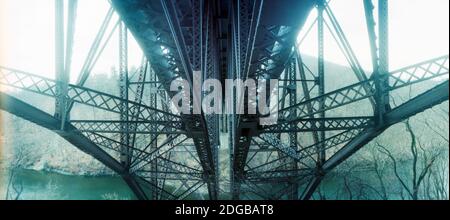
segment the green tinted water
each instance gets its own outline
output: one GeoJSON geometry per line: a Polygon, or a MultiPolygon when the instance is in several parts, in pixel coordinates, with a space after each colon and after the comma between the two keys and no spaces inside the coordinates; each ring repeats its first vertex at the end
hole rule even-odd
{"type": "Polygon", "coordinates": [[[19,199],[24,200],[92,200],[115,199],[135,199],[134,195],[120,177],[108,176],[95,177],[75,176],[63,175],[55,173],[29,170],[18,170],[17,175],[16,182],[23,185],[23,191],[19,199]]]}

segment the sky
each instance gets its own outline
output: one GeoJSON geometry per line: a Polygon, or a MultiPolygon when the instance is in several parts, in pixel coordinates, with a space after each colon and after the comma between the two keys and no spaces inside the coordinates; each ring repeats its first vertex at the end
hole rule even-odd
{"type": "MultiPolygon", "coordinates": [[[[389,39],[390,61],[390,69],[393,70],[436,57],[449,54],[449,0],[389,0],[389,39]]],[[[371,66],[369,39],[366,25],[363,0],[331,0],[330,5],[331,9],[334,13],[360,62],[365,69],[370,70],[371,66]]],[[[325,36],[325,59],[334,62],[342,64],[347,63],[332,37],[326,29],[325,36]]],[[[317,28],[315,27],[304,41],[300,48],[303,53],[313,55],[317,55],[317,28]]],[[[300,38],[317,16],[314,10],[300,34],[300,38]]]]}
{"type": "MultiPolygon", "coordinates": [[[[45,76],[54,79],[54,0],[0,0],[0,65],[18,69],[45,76]]],[[[390,0],[390,56],[391,70],[395,69],[449,53],[449,0],[390,0]]],[[[370,69],[371,65],[370,51],[364,16],[363,0],[331,0],[330,5],[348,38],[351,45],[364,68],[370,69]]],[[[79,11],[77,20],[71,81],[75,80],[80,70],[89,48],[109,7],[108,0],[79,0],[79,11]]],[[[104,73],[109,72],[118,62],[117,50],[118,46],[118,38],[115,34],[93,72],[104,73]]],[[[328,61],[345,64],[345,60],[331,39],[330,35],[326,33],[326,45],[325,56],[328,61]]],[[[300,47],[303,53],[311,55],[316,55],[316,30],[314,30],[300,47]]],[[[137,44],[132,39],[129,46],[129,58],[130,66],[140,64],[142,54],[137,44]]],[[[313,21],[314,13],[311,13],[309,22],[313,21]]]]}

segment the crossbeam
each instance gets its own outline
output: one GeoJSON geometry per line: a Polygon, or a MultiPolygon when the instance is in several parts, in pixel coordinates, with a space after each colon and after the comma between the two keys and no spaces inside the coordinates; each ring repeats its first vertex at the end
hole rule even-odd
{"type": "MultiPolygon", "coordinates": [[[[68,85],[68,98],[74,102],[94,107],[111,112],[119,114],[121,113],[120,109],[121,103],[127,101],[130,105],[129,110],[132,111],[137,108],[141,110],[136,117],[141,120],[149,120],[150,117],[155,115],[159,118],[163,118],[165,116],[169,116],[175,120],[180,119],[180,116],[151,107],[128,100],[124,100],[121,98],[108,94],[87,88],[74,85],[68,85]]],[[[18,70],[2,67],[0,67],[0,84],[46,96],[57,98],[56,89],[57,81],[37,75],[18,70]]]]}

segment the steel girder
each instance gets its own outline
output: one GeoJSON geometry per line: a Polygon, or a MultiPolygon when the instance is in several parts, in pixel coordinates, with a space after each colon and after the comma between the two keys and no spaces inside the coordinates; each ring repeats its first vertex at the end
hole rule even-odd
{"type": "MultiPolygon", "coordinates": [[[[131,157],[132,153],[132,149],[128,148],[130,144],[130,123],[128,123],[130,117],[129,100],[129,88],[128,49],[128,32],[125,25],[120,21],[119,28],[119,86],[120,98],[124,101],[121,101],[119,105],[120,115],[120,121],[123,122],[119,124],[120,132],[120,140],[121,144],[120,155],[120,162],[128,168],[130,165],[131,157]]],[[[133,111],[139,112],[139,109],[133,111]]],[[[139,93],[136,97],[140,97],[139,93]]]]}
{"type": "MultiPolygon", "coordinates": [[[[295,119],[302,118],[325,111],[341,107],[370,97],[375,95],[375,86],[373,80],[367,80],[329,93],[322,96],[316,97],[281,110],[280,109],[280,114],[283,119],[295,119]],[[319,103],[324,100],[326,104],[324,109],[319,109],[319,103]],[[367,85],[372,88],[370,93],[366,93],[364,89],[367,85]],[[313,111],[308,113],[307,109],[307,105],[312,105],[313,111]],[[294,108],[297,109],[297,114],[291,114],[290,110],[294,108]]],[[[448,56],[444,56],[394,71],[389,76],[390,87],[388,88],[389,92],[403,87],[408,86],[428,80],[434,79],[448,74],[448,56]]]]}
{"type": "MultiPolygon", "coordinates": [[[[298,179],[300,177],[306,177],[312,175],[314,170],[308,169],[300,169],[298,170],[283,170],[279,171],[275,170],[273,171],[253,172],[249,172],[245,174],[245,177],[246,181],[256,182],[263,183],[277,183],[290,182],[294,179],[298,179]]],[[[298,180],[296,180],[292,182],[296,182],[298,180]]]]}
{"type": "MultiPolygon", "coordinates": [[[[232,79],[278,79],[286,67],[289,62],[298,32],[306,18],[309,11],[313,5],[313,1],[289,1],[281,4],[277,1],[243,1],[232,1],[232,9],[231,14],[233,38],[233,74],[232,79]]],[[[252,138],[250,132],[257,129],[255,126],[258,122],[258,116],[243,115],[237,117],[237,122],[234,129],[232,164],[232,195],[234,199],[239,199],[240,189],[249,149],[252,138]]],[[[236,98],[244,100],[244,110],[247,106],[248,94],[236,98]]]]}
{"type": "MultiPolygon", "coordinates": [[[[128,28],[140,44],[145,54],[152,64],[153,68],[169,97],[173,97],[176,93],[169,90],[173,79],[186,79],[192,87],[193,83],[193,72],[199,70],[192,67],[198,68],[200,63],[205,72],[209,72],[207,68],[214,68],[218,63],[217,50],[213,50],[214,41],[210,40],[208,44],[201,40],[205,38],[216,39],[216,32],[209,27],[209,22],[215,22],[215,9],[211,2],[200,4],[195,1],[179,1],[163,0],[142,2],[130,1],[112,1],[113,6],[120,15],[122,20],[126,23],[128,28]],[[203,15],[200,22],[196,16],[203,15]],[[203,10],[209,13],[202,14],[203,10]],[[200,6],[202,10],[195,9],[200,6]],[[198,24],[203,24],[201,29],[198,24]],[[203,47],[198,47],[200,42],[203,47]]],[[[218,145],[218,130],[211,130],[211,125],[202,113],[195,115],[180,115],[186,128],[187,134],[194,141],[202,166],[209,193],[211,199],[217,199],[218,183],[217,183],[215,158],[216,150],[214,150],[218,145]]],[[[200,98],[197,94],[191,93],[195,100],[200,98]]]]}
{"type": "Polygon", "coordinates": [[[66,73],[65,68],[65,51],[64,38],[65,34],[64,27],[64,1],[60,0],[55,0],[55,67],[56,73],[55,77],[58,81],[55,90],[56,95],[59,97],[55,99],[55,117],[62,118],[65,111],[66,102],[65,98],[67,93],[67,86],[69,77],[66,73]]]}
{"type": "Polygon", "coordinates": [[[449,57],[450,56],[446,55],[416,64],[393,71],[389,75],[389,90],[393,90],[408,86],[425,81],[426,81],[448,75],[449,71],[449,57]]]}
{"type": "MultiPolygon", "coordinates": [[[[186,139],[179,140],[175,138],[170,138],[160,145],[147,151],[147,149],[143,149],[137,148],[133,146],[125,146],[134,151],[135,153],[131,165],[131,171],[139,170],[135,167],[143,167],[148,164],[165,155],[175,148],[181,143],[185,141],[186,139]]],[[[124,144],[119,141],[105,136],[97,133],[89,132],[84,132],[82,133],[94,143],[101,147],[115,152],[120,153],[124,144]]],[[[154,140],[153,141],[149,144],[153,144],[154,140]]]]}
{"type": "Polygon", "coordinates": [[[281,121],[276,125],[264,127],[260,130],[260,133],[291,133],[310,132],[317,131],[350,130],[364,128],[372,126],[373,122],[373,117],[343,117],[341,118],[328,118],[306,119],[298,119],[287,121],[281,121]]]}
{"type": "MultiPolygon", "coordinates": [[[[158,118],[162,118],[167,115],[176,120],[180,120],[180,116],[152,107],[126,100],[119,97],[87,88],[74,85],[68,85],[68,95],[67,99],[69,99],[76,103],[94,107],[103,110],[114,113],[121,114],[121,104],[124,102],[128,102],[130,112],[134,109],[140,109],[139,114],[135,117],[143,121],[149,121],[149,118],[154,116],[158,118]]],[[[35,93],[46,96],[55,98],[58,97],[56,93],[56,87],[57,81],[40,76],[25,72],[8,68],[0,67],[0,84],[35,93]]]]}
{"type": "Polygon", "coordinates": [[[71,120],[70,123],[76,127],[82,132],[105,133],[118,133],[141,134],[186,134],[183,127],[181,122],[165,121],[129,121],[123,120],[116,121],[94,120],[71,120]],[[126,123],[133,127],[126,130],[121,127],[123,123],[126,123]]]}
{"type": "Polygon", "coordinates": [[[291,120],[299,118],[303,118],[320,113],[326,111],[341,107],[352,103],[372,97],[375,93],[374,82],[369,80],[363,82],[357,83],[353,85],[339,89],[321,96],[316,97],[286,108],[285,109],[281,109],[279,113],[281,118],[285,120],[291,120]],[[368,87],[372,88],[370,93],[366,93],[364,87],[368,87]],[[320,102],[325,102],[324,108],[320,108],[320,102]],[[296,114],[292,114],[292,109],[296,109],[296,114]],[[308,110],[308,106],[312,106],[312,111],[308,110]]]}

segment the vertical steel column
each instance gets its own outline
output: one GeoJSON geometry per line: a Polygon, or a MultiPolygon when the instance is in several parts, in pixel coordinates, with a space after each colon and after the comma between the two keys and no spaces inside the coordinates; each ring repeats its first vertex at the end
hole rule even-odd
{"type": "MultiPolygon", "coordinates": [[[[303,60],[299,48],[294,48],[296,52],[296,56],[300,81],[301,81],[301,86],[305,101],[306,100],[310,100],[311,98],[310,89],[307,81],[303,60]]],[[[319,135],[317,131],[313,131],[313,139],[315,144],[319,143],[320,141],[319,135]]],[[[308,113],[312,113],[313,111],[313,107],[310,102],[307,105],[307,109],[308,113]]],[[[313,115],[311,115],[311,119],[313,119],[316,117],[313,115]]],[[[313,127],[315,127],[314,124],[313,127]]],[[[318,83],[317,81],[316,84],[318,83]]]]}
{"type": "MultiPolygon", "coordinates": [[[[378,126],[382,126],[384,123],[384,116],[386,112],[390,110],[389,97],[389,45],[388,18],[389,20],[388,11],[388,0],[378,0],[378,35],[379,35],[377,60],[378,61],[374,66],[374,73],[375,85],[376,91],[375,98],[377,105],[375,113],[376,123],[378,126]]],[[[366,12],[366,16],[368,20],[368,24],[370,24],[370,16],[374,17],[370,10],[369,1],[365,2],[366,12]]],[[[373,36],[375,31],[369,28],[369,34],[371,42],[373,48],[373,44],[375,44],[376,38],[373,36]]],[[[372,48],[372,54],[376,53],[377,50],[372,48]]]]}
{"type": "Polygon", "coordinates": [[[373,70],[373,74],[377,73],[379,69],[379,61],[378,52],[377,41],[377,37],[375,29],[376,23],[374,17],[374,6],[372,0],[364,0],[364,4],[366,21],[366,25],[368,30],[369,40],[371,51],[372,62],[373,70]]]}
{"type": "Polygon", "coordinates": [[[120,162],[129,168],[131,160],[129,146],[130,135],[129,134],[129,122],[128,93],[129,80],[128,77],[128,54],[127,33],[127,29],[125,25],[121,22],[119,28],[119,73],[120,77],[119,81],[120,91],[120,97],[124,100],[121,104],[121,113],[120,118],[122,122],[121,125],[121,130],[122,132],[120,136],[121,145],[121,149],[120,162]]]}
{"type": "MultiPolygon", "coordinates": [[[[324,20],[325,0],[317,0],[318,16],[318,64],[319,96],[325,95],[325,79],[324,72],[325,74],[324,53],[324,20]]],[[[319,147],[319,151],[318,161],[319,167],[325,162],[326,156],[325,147],[323,143],[319,147]]],[[[319,134],[320,141],[323,141],[325,138],[325,131],[320,131],[319,134]]],[[[325,109],[325,100],[323,99],[320,103],[320,109],[325,109]]],[[[325,113],[324,111],[320,114],[319,118],[325,118],[325,113]]],[[[320,125],[325,128],[324,124],[320,125]]]]}
{"type": "MultiPolygon", "coordinates": [[[[249,41],[250,21],[251,16],[250,9],[250,4],[249,0],[232,0],[232,11],[231,13],[233,21],[234,44],[233,51],[234,49],[233,57],[235,62],[234,79],[241,79],[245,81],[247,79],[246,68],[246,60],[249,52],[248,45],[249,41]]],[[[233,170],[231,186],[232,197],[235,201],[240,199],[242,179],[242,174],[235,172],[238,163],[246,163],[246,161],[239,161],[233,160],[237,150],[239,150],[239,142],[244,142],[248,141],[249,137],[244,137],[240,140],[239,138],[240,134],[239,126],[241,115],[235,114],[233,116],[233,141],[232,139],[233,150],[230,154],[232,158],[231,161],[232,166],[231,170],[233,170]]],[[[244,103],[243,109],[248,109],[247,94],[246,92],[241,98],[236,96],[237,92],[236,88],[233,87],[234,97],[233,113],[236,109],[236,103],[244,103]]]]}
{"type": "Polygon", "coordinates": [[[68,86],[68,78],[65,72],[65,61],[64,63],[65,56],[64,35],[65,37],[64,24],[64,0],[55,0],[55,78],[57,82],[56,85],[56,95],[57,97],[55,101],[55,118],[61,119],[64,113],[65,109],[65,100],[67,92],[68,86]]]}
{"type": "Polygon", "coordinates": [[[379,0],[379,40],[380,72],[383,74],[387,74],[389,71],[389,22],[388,24],[389,17],[388,6],[389,8],[388,1],[389,0],[379,0]]]}
{"type": "MultiPolygon", "coordinates": [[[[159,169],[158,164],[158,158],[155,158],[151,163],[151,172],[152,170],[151,182],[153,186],[158,186],[158,173],[159,169]]],[[[153,87],[154,85],[155,89],[154,91],[152,87],[150,90],[151,91],[150,98],[150,106],[153,107],[157,108],[158,94],[158,85],[156,84],[152,84],[149,86],[153,87]]],[[[158,146],[158,135],[156,134],[151,134],[150,136],[150,140],[154,140],[151,146],[152,152],[157,150],[158,146]]],[[[160,192],[159,191],[156,187],[152,187],[152,200],[158,200],[160,196],[160,192]]],[[[156,82],[157,80],[155,72],[151,69],[150,70],[150,76],[149,78],[150,82],[156,82]]],[[[153,130],[157,130],[157,126],[156,124],[151,126],[152,131],[153,130]]],[[[152,117],[152,120],[159,120],[155,117],[152,117]]]]}
{"type": "MultiPolygon", "coordinates": [[[[289,89],[290,94],[289,95],[290,97],[289,102],[289,106],[294,106],[297,102],[297,83],[296,85],[297,80],[296,63],[296,59],[292,57],[289,67],[289,78],[290,82],[289,89]]],[[[299,187],[297,183],[293,182],[291,186],[290,195],[290,200],[297,200],[299,195],[298,188],[299,187]]],[[[298,137],[296,132],[290,132],[289,135],[290,146],[296,151],[298,150],[297,143],[297,141],[298,137]]],[[[298,169],[297,161],[291,158],[291,169],[296,170],[298,169]]],[[[298,110],[295,107],[292,111],[293,115],[297,115],[296,111],[298,110]]],[[[290,126],[292,130],[294,130],[296,126],[294,123],[290,126]]],[[[295,182],[295,180],[297,178],[293,178],[295,182]]]]}
{"type": "MultiPolygon", "coordinates": [[[[233,101],[229,104],[231,107],[231,113],[229,119],[229,146],[230,164],[229,168],[230,172],[230,191],[233,200],[238,200],[240,191],[240,183],[238,178],[235,174],[234,169],[234,150],[236,147],[236,141],[235,143],[236,135],[236,130],[237,128],[236,123],[237,119],[236,114],[234,114],[236,108],[235,107],[237,100],[236,93],[234,88],[232,88],[233,101]]],[[[230,43],[231,49],[230,55],[231,59],[229,71],[228,78],[234,80],[238,77],[240,68],[239,63],[239,48],[238,44],[239,36],[239,19],[237,15],[238,7],[236,4],[237,1],[231,1],[231,27],[233,38],[230,43]]],[[[225,88],[225,92],[226,90],[229,88],[225,88]]]]}
{"type": "MultiPolygon", "coordinates": [[[[318,78],[317,83],[319,87],[319,96],[323,96],[325,92],[324,71],[325,73],[324,62],[324,20],[323,13],[325,9],[325,4],[324,0],[317,0],[318,16],[317,23],[318,21],[318,39],[319,55],[318,78]]],[[[319,152],[317,164],[317,169],[316,174],[311,180],[303,192],[301,198],[306,200],[311,198],[316,189],[320,184],[324,176],[324,173],[322,167],[326,160],[325,147],[326,147],[322,140],[325,140],[325,134],[326,133],[323,131],[313,133],[315,139],[319,139],[319,143],[322,142],[322,144],[318,145],[318,152],[319,152]]],[[[323,109],[325,104],[323,100],[319,104],[320,109],[323,109]]],[[[319,114],[319,118],[325,118],[325,112],[319,114]]],[[[321,126],[325,126],[322,123],[321,126]]]]}
{"type": "Polygon", "coordinates": [[[376,83],[376,87],[377,91],[376,93],[378,104],[376,115],[378,125],[383,124],[384,122],[384,114],[390,110],[389,95],[389,45],[389,33],[388,18],[389,20],[388,11],[388,0],[378,0],[379,28],[379,67],[376,77],[375,75],[376,83]]]}
{"type": "Polygon", "coordinates": [[[69,107],[71,101],[66,98],[68,91],[68,84],[70,80],[72,61],[73,49],[73,45],[75,33],[75,25],[77,9],[78,4],[78,0],[69,0],[67,24],[66,50],[65,58],[64,77],[62,80],[63,82],[63,104],[64,108],[62,109],[61,120],[61,129],[64,130],[65,121],[70,120],[70,111],[69,107]]]}
{"type": "Polygon", "coordinates": [[[203,69],[202,63],[203,59],[203,49],[202,51],[203,43],[203,16],[204,11],[203,8],[204,4],[203,0],[193,0],[192,3],[192,13],[193,17],[192,22],[193,29],[192,30],[193,52],[192,61],[192,67],[194,71],[202,71],[203,69]]]}
{"type": "MultiPolygon", "coordinates": [[[[218,46],[218,32],[216,24],[216,14],[215,10],[216,6],[213,1],[207,1],[204,6],[206,10],[205,26],[206,31],[204,31],[206,36],[204,41],[206,46],[205,51],[205,66],[204,64],[205,72],[205,79],[214,79],[218,80],[220,78],[219,61],[218,55],[219,51],[218,46]]],[[[215,176],[217,184],[216,188],[219,189],[219,178],[220,174],[219,159],[220,135],[219,118],[219,114],[211,114],[205,116],[206,118],[210,137],[210,141],[215,165],[215,169],[216,174],[215,176]]],[[[215,102],[214,105],[218,105],[215,102]]]]}
{"type": "MultiPolygon", "coordinates": [[[[164,112],[169,112],[169,105],[171,104],[164,104],[166,103],[170,103],[170,100],[165,90],[162,90],[158,89],[158,85],[156,84],[152,84],[155,88],[157,97],[160,97],[161,102],[161,106],[164,112]]],[[[166,185],[166,181],[165,174],[162,178],[158,178],[158,185],[159,189],[157,189],[157,196],[159,196],[155,199],[161,200],[163,197],[163,191],[166,185]]],[[[153,68],[150,68],[150,74],[151,74],[153,78],[157,79],[157,76],[153,68]]],[[[165,155],[164,159],[169,160],[171,159],[173,153],[169,152],[165,155]]],[[[160,167],[156,166],[157,170],[160,171],[164,172],[165,169],[167,171],[168,168],[160,167]]],[[[163,119],[168,121],[171,120],[170,116],[164,116],[163,119]]],[[[173,136],[170,135],[166,137],[169,139],[175,140],[173,136]]],[[[157,161],[155,157],[155,162],[157,165],[158,161],[158,159],[157,161]]],[[[159,144],[155,143],[155,147],[159,144]]],[[[174,143],[170,143],[171,146],[174,143]]],[[[157,99],[154,101],[158,101],[158,98],[157,99]]]]}

